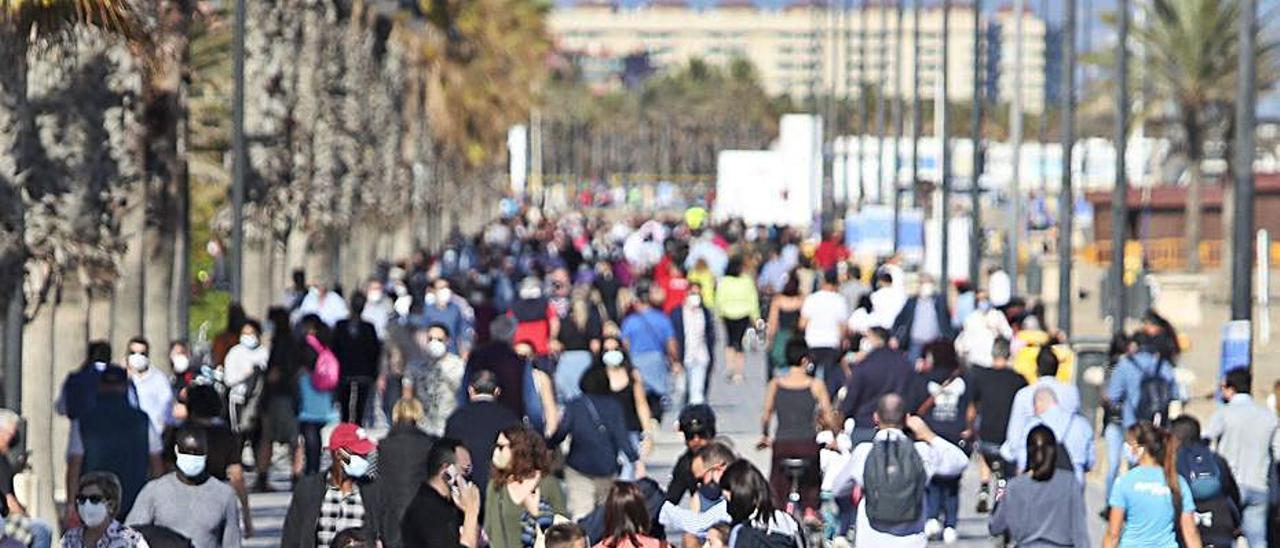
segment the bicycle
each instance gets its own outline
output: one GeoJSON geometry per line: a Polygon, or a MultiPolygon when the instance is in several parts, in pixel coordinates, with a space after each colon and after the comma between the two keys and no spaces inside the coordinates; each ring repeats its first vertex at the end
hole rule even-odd
{"type": "Polygon", "coordinates": [[[790,485],[785,512],[793,517],[803,530],[803,536],[808,547],[821,547],[825,545],[826,531],[821,518],[814,519],[810,516],[806,516],[804,508],[801,503],[800,482],[812,464],[809,460],[798,458],[788,458],[782,460],[780,464],[790,480],[790,485]]]}

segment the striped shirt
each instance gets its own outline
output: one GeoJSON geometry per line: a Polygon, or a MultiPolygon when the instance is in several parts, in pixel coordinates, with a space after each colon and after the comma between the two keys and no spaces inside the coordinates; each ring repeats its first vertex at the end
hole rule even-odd
{"type": "Polygon", "coordinates": [[[364,517],[365,509],[358,485],[353,487],[350,493],[343,494],[339,488],[334,486],[329,486],[325,494],[318,521],[316,537],[317,548],[327,548],[338,533],[349,528],[362,528],[364,524],[364,517]]]}

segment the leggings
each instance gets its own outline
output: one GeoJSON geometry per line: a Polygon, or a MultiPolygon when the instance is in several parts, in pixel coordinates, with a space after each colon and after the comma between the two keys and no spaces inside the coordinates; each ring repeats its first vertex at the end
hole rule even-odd
{"type": "Polygon", "coordinates": [[[301,421],[299,424],[304,440],[304,452],[305,458],[304,475],[310,475],[318,473],[320,469],[321,451],[321,433],[324,423],[316,422],[301,421]]]}

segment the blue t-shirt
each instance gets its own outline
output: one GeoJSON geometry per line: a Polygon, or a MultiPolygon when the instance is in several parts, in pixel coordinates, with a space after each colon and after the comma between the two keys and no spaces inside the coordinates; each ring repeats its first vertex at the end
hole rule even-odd
{"type": "Polygon", "coordinates": [[[666,342],[674,337],[674,331],[671,321],[666,315],[655,309],[651,308],[643,312],[632,314],[625,319],[621,327],[622,338],[629,343],[629,353],[634,354],[657,352],[666,352],[666,342]]]}
{"type": "MultiPolygon", "coordinates": [[[[1142,466],[1132,469],[1116,481],[1108,502],[1111,507],[1124,509],[1125,513],[1125,523],[1119,546],[1123,548],[1174,548],[1178,546],[1174,533],[1175,519],[1170,490],[1166,482],[1162,467],[1142,466]]],[[[1189,486],[1183,478],[1179,477],[1183,512],[1194,511],[1194,503],[1189,486]]]]}

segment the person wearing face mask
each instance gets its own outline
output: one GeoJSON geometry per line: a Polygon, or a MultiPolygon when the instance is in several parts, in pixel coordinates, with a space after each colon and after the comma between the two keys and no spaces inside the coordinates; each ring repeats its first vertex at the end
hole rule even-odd
{"type": "Polygon", "coordinates": [[[1182,538],[1182,545],[1192,548],[1200,548],[1202,544],[1196,522],[1196,513],[1192,491],[1187,481],[1178,474],[1176,463],[1176,442],[1170,434],[1146,421],[1141,421],[1128,428],[1125,443],[1130,470],[1117,479],[1108,498],[1108,525],[1103,544],[1104,548],[1116,548],[1120,546],[1167,547],[1179,546],[1178,537],[1182,538]]]}
{"type": "Polygon", "coordinates": [[[138,408],[145,412],[156,435],[162,434],[165,427],[172,422],[173,395],[169,378],[162,372],[152,367],[149,358],[149,344],[145,338],[135,337],[128,342],[128,354],[126,358],[132,383],[133,392],[138,408]]]}
{"type": "Polygon", "coordinates": [[[644,477],[644,467],[637,447],[627,435],[623,408],[612,395],[607,377],[602,375],[584,375],[581,384],[582,394],[567,405],[559,427],[548,440],[549,446],[556,447],[568,437],[572,437],[569,452],[566,458],[565,481],[571,518],[578,519],[589,513],[591,509],[603,503],[613,482],[620,470],[618,454],[622,453],[636,468],[638,477],[644,477]]]}
{"type": "Polygon", "coordinates": [[[338,322],[333,331],[333,351],[341,365],[336,397],[339,405],[341,420],[361,425],[368,424],[366,420],[372,401],[372,393],[378,372],[378,361],[381,356],[382,346],[374,325],[362,319],[361,315],[366,305],[366,297],[362,294],[355,294],[351,300],[351,317],[338,322]]]}
{"type": "Polygon", "coordinates": [[[550,350],[550,341],[559,336],[560,326],[560,319],[549,299],[544,296],[541,283],[537,278],[530,276],[521,281],[517,300],[513,304],[508,315],[516,320],[516,329],[514,340],[525,340],[531,342],[538,357],[547,356],[550,350]]]}
{"type": "Polygon", "coordinates": [[[421,427],[430,435],[438,436],[443,435],[448,418],[458,407],[457,395],[461,389],[465,370],[465,362],[457,355],[448,351],[451,333],[444,324],[434,324],[418,336],[417,344],[423,349],[423,362],[410,362],[408,376],[411,380],[413,392],[427,411],[421,427]]]}
{"type": "Polygon", "coordinates": [[[814,441],[820,428],[832,430],[837,422],[824,384],[810,376],[807,371],[809,364],[808,347],[799,339],[789,342],[787,349],[787,360],[792,366],[770,380],[766,390],[762,420],[762,433],[757,449],[772,448],[770,483],[776,500],[786,500],[792,488],[792,481],[783,462],[789,459],[803,459],[807,464],[796,491],[800,493],[806,521],[818,521],[817,510],[820,481],[819,462],[819,445],[814,441]],[[769,430],[776,412],[777,429],[771,439],[769,430]]]}
{"type": "Polygon", "coordinates": [[[122,490],[120,480],[111,472],[92,472],[83,476],[74,497],[74,502],[82,525],[69,528],[63,536],[62,548],[96,548],[104,545],[113,548],[149,548],[148,544],[139,532],[123,525],[112,517],[118,514],[121,503],[122,490]]]}
{"type": "Polygon", "coordinates": [[[677,346],[677,354],[681,357],[686,373],[688,404],[693,405],[705,403],[707,389],[709,385],[709,372],[715,352],[715,325],[711,311],[702,302],[702,287],[696,283],[691,283],[682,305],[671,312],[670,316],[677,346]]]}
{"type": "MultiPolygon", "coordinates": [[[[615,337],[606,337],[602,343],[602,352],[595,365],[583,375],[583,380],[591,376],[602,376],[606,378],[612,396],[622,407],[628,435],[634,445],[640,448],[642,456],[647,457],[652,450],[654,426],[648,400],[645,393],[643,380],[628,358],[620,340],[615,337]]],[[[634,468],[629,460],[622,458],[623,464],[619,475],[619,479],[630,480],[635,478],[634,468]]]]}
{"type": "Polygon", "coordinates": [[[223,381],[229,390],[227,396],[232,427],[244,432],[255,430],[257,426],[258,397],[262,394],[262,378],[267,366],[271,351],[263,344],[261,324],[255,319],[246,319],[240,329],[239,342],[228,351],[222,367],[223,381]]]}
{"type": "Polygon", "coordinates": [[[87,358],[82,367],[66,376],[55,402],[55,411],[71,420],[75,421],[92,409],[96,403],[97,392],[101,373],[112,366],[112,351],[110,343],[104,340],[89,341],[87,348],[87,358]]]}
{"type": "Polygon", "coordinates": [[[892,333],[900,348],[907,348],[907,359],[913,363],[921,357],[925,345],[939,339],[950,341],[955,338],[955,330],[952,325],[945,292],[940,293],[935,281],[930,276],[922,275],[920,279],[919,290],[916,296],[908,298],[893,323],[892,333]]]}
{"type": "Polygon", "coordinates": [[[179,339],[171,342],[169,348],[169,362],[174,375],[172,386],[174,393],[180,392],[192,383],[199,374],[199,367],[193,363],[189,343],[185,340],[179,339]]]}
{"type": "Polygon", "coordinates": [[[363,429],[353,423],[339,423],[330,435],[328,448],[332,457],[330,469],[325,473],[308,476],[299,481],[294,491],[282,530],[281,545],[304,548],[328,548],[339,531],[350,528],[360,528],[367,543],[386,542],[386,528],[396,526],[386,509],[382,484],[369,476],[371,455],[376,449],[376,444],[363,429]]]}
{"type": "Polygon", "coordinates": [[[392,316],[395,312],[393,308],[393,300],[391,296],[387,295],[384,284],[380,279],[372,278],[367,283],[364,294],[366,301],[360,316],[361,319],[373,325],[379,339],[385,341],[387,336],[387,327],[392,316]]]}
{"type": "Polygon", "coordinates": [[[241,545],[240,510],[236,496],[231,487],[211,475],[208,466],[208,440],[203,430],[183,428],[175,435],[176,470],[150,482],[142,489],[126,520],[126,524],[132,527],[152,525],[168,528],[188,538],[194,548],[234,548],[241,545]]]}
{"type": "Polygon", "coordinates": [[[719,442],[713,442],[698,450],[694,455],[691,466],[697,482],[696,496],[692,497],[689,509],[682,508],[668,500],[663,504],[657,521],[670,533],[683,533],[686,537],[685,546],[690,545],[689,539],[705,540],[710,530],[718,524],[727,523],[731,521],[719,482],[727,466],[737,460],[737,455],[726,445],[719,442]]]}
{"type": "Polygon", "coordinates": [[[492,548],[521,548],[528,545],[524,540],[526,517],[538,522],[556,514],[563,515],[566,511],[564,494],[557,479],[552,473],[549,450],[541,435],[523,424],[504,429],[497,437],[491,461],[492,473],[484,498],[484,531],[492,548]]]}
{"type": "Polygon", "coordinates": [[[592,306],[587,285],[579,285],[573,291],[566,318],[559,323],[561,327],[556,342],[552,344],[558,349],[559,359],[556,365],[554,379],[558,399],[562,402],[573,401],[580,393],[578,386],[583,374],[593,364],[593,354],[598,352],[603,334],[603,320],[597,306],[592,306]]]}
{"type": "Polygon", "coordinates": [[[480,489],[469,479],[473,469],[473,457],[461,441],[443,437],[435,443],[426,455],[426,470],[429,475],[426,480],[415,484],[420,486],[398,525],[405,545],[417,548],[455,548],[459,546],[474,548],[479,546],[479,517],[481,506],[480,489]]]}
{"type": "MultiPolygon", "coordinates": [[[[441,278],[436,278],[425,297],[425,306],[421,313],[414,318],[414,322],[419,326],[444,325],[451,334],[461,337],[466,329],[466,320],[464,310],[456,301],[448,280],[441,278]]],[[[461,354],[460,340],[451,339],[447,348],[450,352],[461,354]]]]}

